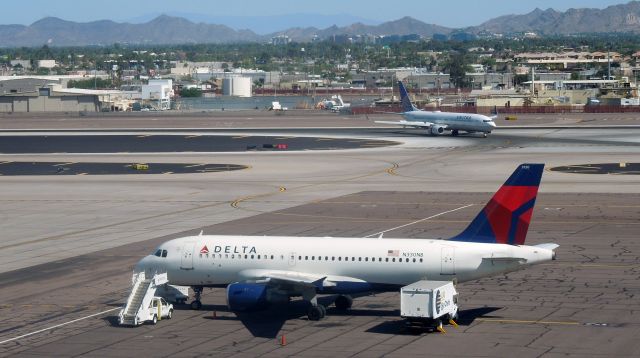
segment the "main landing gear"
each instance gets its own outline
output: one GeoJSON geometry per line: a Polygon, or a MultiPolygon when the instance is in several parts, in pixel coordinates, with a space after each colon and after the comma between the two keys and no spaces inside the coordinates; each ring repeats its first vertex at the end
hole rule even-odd
{"type": "MultiPolygon", "coordinates": [[[[327,316],[326,307],[318,303],[317,304],[317,300],[314,296],[312,299],[308,300],[310,304],[307,314],[309,321],[317,321],[321,320],[327,316]]],[[[346,311],[351,308],[353,303],[353,299],[349,296],[345,295],[339,295],[334,302],[336,309],[340,311],[346,311]]]]}
{"type": "Polygon", "coordinates": [[[451,132],[451,136],[455,136],[454,137],[459,135],[459,131],[457,130],[452,130],[451,132]]]}
{"type": "Polygon", "coordinates": [[[195,294],[194,299],[191,303],[191,308],[194,310],[200,310],[202,307],[201,299],[201,295],[203,291],[203,287],[201,286],[193,286],[192,288],[195,294]]]}
{"type": "Polygon", "coordinates": [[[346,311],[351,308],[353,303],[353,299],[349,296],[343,295],[339,295],[334,302],[336,309],[342,311],[346,311]]]}

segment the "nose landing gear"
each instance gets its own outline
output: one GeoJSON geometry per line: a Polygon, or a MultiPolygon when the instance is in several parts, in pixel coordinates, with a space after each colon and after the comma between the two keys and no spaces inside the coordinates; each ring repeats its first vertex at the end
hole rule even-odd
{"type": "Polygon", "coordinates": [[[201,299],[201,295],[203,291],[203,287],[201,286],[193,286],[192,288],[194,292],[194,299],[191,303],[191,308],[194,310],[200,310],[202,307],[201,299]]]}

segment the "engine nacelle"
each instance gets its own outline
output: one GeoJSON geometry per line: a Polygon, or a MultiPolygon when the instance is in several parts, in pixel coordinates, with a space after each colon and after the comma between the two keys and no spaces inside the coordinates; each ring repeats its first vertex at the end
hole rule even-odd
{"type": "Polygon", "coordinates": [[[289,302],[289,296],[272,288],[269,288],[265,283],[233,283],[227,286],[227,302],[228,306],[231,311],[245,311],[258,310],[267,308],[270,304],[283,303],[289,302]]]}
{"type": "Polygon", "coordinates": [[[444,133],[445,129],[445,127],[443,126],[434,125],[430,127],[430,133],[433,135],[440,135],[444,133]]]}
{"type": "Polygon", "coordinates": [[[256,310],[265,308],[268,306],[267,295],[267,288],[266,284],[248,283],[233,283],[228,285],[227,290],[227,302],[228,306],[231,311],[241,311],[256,310]]]}

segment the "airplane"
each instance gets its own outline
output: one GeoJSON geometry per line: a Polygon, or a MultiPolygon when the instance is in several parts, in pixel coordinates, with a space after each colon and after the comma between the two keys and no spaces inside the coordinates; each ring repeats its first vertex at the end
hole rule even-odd
{"type": "Polygon", "coordinates": [[[459,283],[513,271],[532,265],[556,259],[557,244],[551,243],[526,247],[525,240],[537,195],[544,164],[521,164],[464,231],[448,240],[430,239],[342,238],[266,236],[258,237],[231,235],[199,235],[174,239],[161,244],[153,254],[142,259],[136,264],[134,272],[147,274],[166,273],[170,285],[190,286],[196,294],[190,308],[198,310],[202,307],[201,296],[204,287],[215,288],[226,288],[228,308],[234,312],[250,311],[265,308],[271,304],[288,302],[293,297],[302,297],[308,305],[308,320],[320,320],[326,316],[326,308],[317,301],[318,295],[338,295],[334,303],[338,310],[349,310],[353,301],[352,296],[380,292],[398,291],[401,287],[420,280],[454,281],[459,283]]]}
{"type": "MultiPolygon", "coordinates": [[[[398,125],[405,127],[410,127],[427,129],[427,132],[432,135],[441,135],[450,130],[452,136],[458,136],[461,131],[469,133],[483,133],[484,138],[495,129],[496,125],[494,121],[497,117],[497,113],[490,117],[478,114],[450,112],[430,111],[420,110],[414,106],[402,81],[398,81],[399,88],[401,97],[402,113],[404,120],[400,121],[376,121],[376,123],[398,125]]],[[[497,107],[494,111],[497,112],[497,107]]]]}

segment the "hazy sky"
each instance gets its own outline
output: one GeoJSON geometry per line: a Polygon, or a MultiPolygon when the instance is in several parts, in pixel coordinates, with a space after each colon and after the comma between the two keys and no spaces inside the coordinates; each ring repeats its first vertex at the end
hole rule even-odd
{"type": "Polygon", "coordinates": [[[29,24],[43,17],[54,16],[69,20],[83,22],[104,19],[119,21],[126,21],[158,13],[191,13],[209,16],[244,16],[277,15],[301,13],[310,13],[326,15],[349,14],[363,18],[381,21],[394,20],[404,16],[411,16],[425,22],[452,27],[461,27],[477,25],[491,18],[502,15],[527,13],[536,8],[563,10],[580,7],[604,8],[608,6],[628,2],[623,0],[478,0],[405,0],[401,1],[379,0],[327,0],[317,1],[293,0],[239,0],[229,1],[201,0],[71,0],[3,0],[0,6],[0,24],[29,24]]]}

